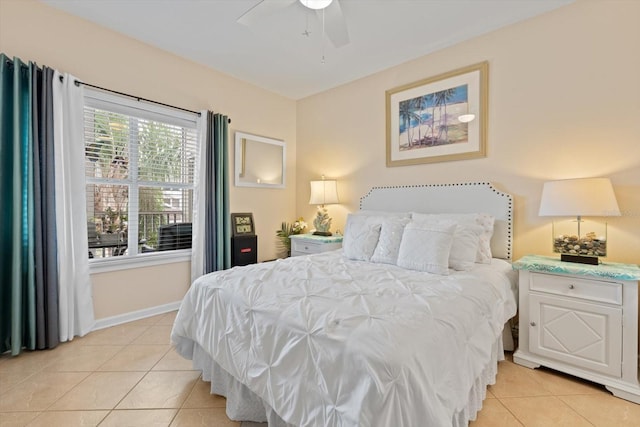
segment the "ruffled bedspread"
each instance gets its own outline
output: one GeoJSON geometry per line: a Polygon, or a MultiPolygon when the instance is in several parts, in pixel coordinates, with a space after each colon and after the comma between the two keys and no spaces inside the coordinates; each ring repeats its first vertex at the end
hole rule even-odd
{"type": "Polygon", "coordinates": [[[257,395],[286,422],[298,426],[450,426],[455,417],[465,410],[471,390],[495,357],[495,342],[500,338],[504,323],[516,313],[516,303],[513,291],[514,276],[509,263],[494,259],[491,265],[479,264],[472,270],[443,276],[407,270],[395,266],[346,260],[340,250],[317,255],[298,257],[223,271],[204,276],[194,282],[183,301],[170,338],[184,357],[192,357],[193,348],[203,348],[219,366],[257,395]]]}

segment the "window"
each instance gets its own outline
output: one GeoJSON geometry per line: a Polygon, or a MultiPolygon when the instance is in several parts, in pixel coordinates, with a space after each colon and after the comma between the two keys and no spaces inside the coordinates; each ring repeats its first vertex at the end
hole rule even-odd
{"type": "Polygon", "coordinates": [[[143,256],[152,257],[154,253],[191,248],[191,226],[193,207],[194,171],[197,149],[197,115],[157,106],[102,92],[86,89],[84,115],[88,234],[90,258],[110,258],[114,261],[143,256]]]}

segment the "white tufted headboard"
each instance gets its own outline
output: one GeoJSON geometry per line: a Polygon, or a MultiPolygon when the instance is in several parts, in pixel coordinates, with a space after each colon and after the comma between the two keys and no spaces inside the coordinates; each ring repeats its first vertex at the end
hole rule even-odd
{"type": "Polygon", "coordinates": [[[494,233],[491,242],[492,257],[511,260],[512,246],[513,197],[494,188],[491,183],[480,182],[478,183],[441,184],[414,185],[383,187],[373,187],[360,201],[360,209],[401,212],[442,213],[485,213],[495,216],[494,233]]]}

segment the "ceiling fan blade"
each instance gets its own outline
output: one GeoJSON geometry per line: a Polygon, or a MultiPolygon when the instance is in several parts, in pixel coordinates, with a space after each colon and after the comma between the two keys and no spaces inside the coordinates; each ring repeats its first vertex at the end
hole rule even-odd
{"type": "Polygon", "coordinates": [[[318,10],[317,13],[320,20],[322,20],[322,14],[324,11],[325,27],[325,33],[332,43],[337,48],[342,47],[350,42],[346,21],[344,17],[342,9],[338,0],[334,0],[329,6],[322,10],[318,10]]]}
{"type": "Polygon", "coordinates": [[[262,18],[277,10],[286,7],[298,0],[262,0],[256,4],[237,19],[238,23],[248,26],[250,26],[262,18]]]}

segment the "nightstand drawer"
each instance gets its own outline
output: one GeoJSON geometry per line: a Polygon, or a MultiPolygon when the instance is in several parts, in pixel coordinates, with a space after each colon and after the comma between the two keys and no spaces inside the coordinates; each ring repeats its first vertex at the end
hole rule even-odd
{"type": "Polygon", "coordinates": [[[313,254],[322,252],[323,247],[323,243],[319,242],[315,242],[309,241],[305,239],[291,239],[291,248],[292,252],[297,252],[307,254],[313,254]]]}
{"type": "Polygon", "coordinates": [[[291,256],[297,256],[313,254],[317,254],[342,248],[342,236],[319,236],[308,234],[303,235],[296,235],[290,236],[291,242],[291,256]]]}
{"type": "Polygon", "coordinates": [[[622,305],[622,283],[610,282],[550,274],[531,273],[529,286],[531,291],[535,291],[581,299],[602,302],[619,305],[622,305]]]}

